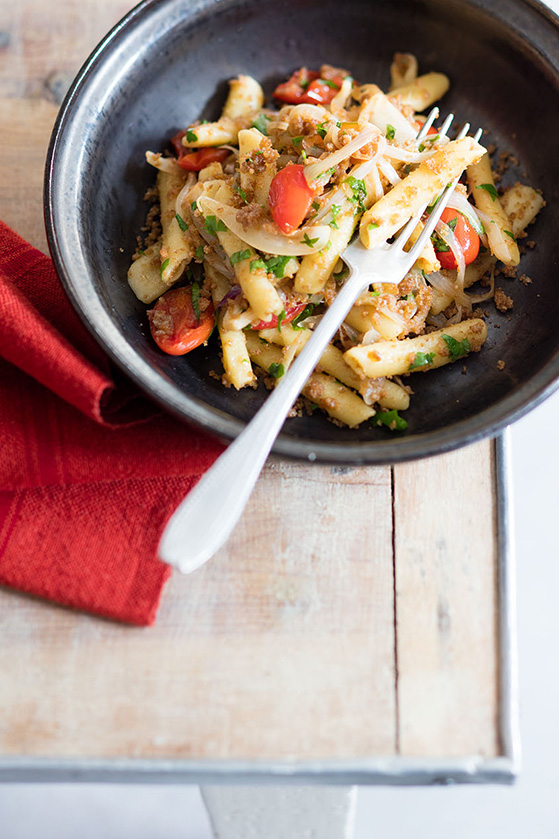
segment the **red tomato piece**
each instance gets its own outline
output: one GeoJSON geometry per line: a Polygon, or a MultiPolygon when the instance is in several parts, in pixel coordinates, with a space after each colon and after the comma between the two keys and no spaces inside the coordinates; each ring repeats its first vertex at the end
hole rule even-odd
{"type": "Polygon", "coordinates": [[[277,86],[274,92],[274,97],[289,104],[300,104],[306,101],[304,98],[306,90],[310,83],[319,77],[319,73],[308,71],[304,66],[298,70],[285,82],[277,86]]]}
{"type": "Polygon", "coordinates": [[[284,234],[289,234],[298,228],[307,214],[315,194],[314,190],[309,186],[304,174],[304,166],[300,164],[289,164],[275,175],[271,183],[269,191],[269,203],[273,219],[284,234]]]}
{"type": "Polygon", "coordinates": [[[329,104],[339,91],[343,80],[339,76],[334,80],[326,80],[319,78],[311,82],[306,90],[302,101],[315,104],[329,104]]]}
{"type": "MultiPolygon", "coordinates": [[[[480,246],[480,238],[470,223],[459,211],[446,207],[441,214],[441,220],[447,225],[456,219],[456,224],[453,231],[458,243],[464,254],[465,265],[467,265],[474,261],[478,255],[480,246]]],[[[443,269],[451,270],[457,268],[456,261],[452,251],[439,251],[435,248],[437,257],[443,269]]]]}
{"type": "Polygon", "coordinates": [[[159,348],[166,353],[172,355],[184,355],[204,343],[209,337],[212,331],[214,323],[214,310],[211,304],[197,318],[192,301],[192,287],[181,287],[167,292],[156,301],[153,309],[148,311],[151,334],[159,348]]]}
{"type": "MultiPolygon", "coordinates": [[[[289,323],[297,317],[306,307],[307,303],[297,303],[287,307],[285,311],[285,316],[280,323],[289,323]]],[[[258,331],[266,329],[275,328],[278,326],[278,315],[273,315],[268,321],[260,321],[251,324],[251,329],[258,331]]]]}
{"type": "Polygon", "coordinates": [[[183,154],[177,158],[177,162],[180,167],[188,171],[198,172],[213,162],[222,162],[232,153],[227,149],[213,148],[209,147],[200,149],[194,152],[183,154]]]}

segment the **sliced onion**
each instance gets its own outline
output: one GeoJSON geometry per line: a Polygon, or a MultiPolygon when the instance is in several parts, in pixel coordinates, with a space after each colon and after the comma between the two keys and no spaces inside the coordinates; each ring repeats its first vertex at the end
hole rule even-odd
{"type": "Polygon", "coordinates": [[[426,277],[430,285],[435,289],[450,298],[458,304],[459,303],[468,309],[471,309],[471,300],[462,289],[458,288],[451,278],[440,272],[433,272],[426,277]]]}
{"type": "Polygon", "coordinates": [[[461,213],[469,222],[479,236],[483,236],[486,232],[480,219],[479,213],[469,202],[464,195],[455,190],[452,195],[447,205],[449,208],[454,209],[461,213]]]}
{"type": "Polygon", "coordinates": [[[361,345],[368,345],[376,342],[381,339],[380,333],[373,327],[372,327],[364,333],[361,339],[361,345]]]}
{"type": "Polygon", "coordinates": [[[353,78],[350,76],[346,76],[343,81],[340,89],[331,101],[329,106],[333,114],[343,110],[347,100],[351,93],[353,85],[353,78]]]}
{"type": "Polygon", "coordinates": [[[314,182],[329,169],[336,166],[368,143],[379,134],[379,130],[373,125],[367,125],[360,133],[348,143],[320,160],[305,167],[305,178],[309,184],[314,182]]]}
{"type": "Polygon", "coordinates": [[[456,284],[458,288],[463,290],[464,286],[465,268],[465,261],[463,249],[454,233],[449,226],[439,219],[435,228],[438,234],[443,241],[451,250],[455,259],[457,266],[457,275],[456,284]]]}
{"type": "Polygon", "coordinates": [[[178,194],[175,203],[175,212],[182,217],[184,216],[184,208],[183,203],[185,200],[188,193],[196,183],[197,178],[195,173],[192,172],[188,174],[185,184],[178,194]]]}
{"type": "Polygon", "coordinates": [[[342,322],[338,330],[339,339],[342,345],[346,350],[360,343],[360,334],[356,329],[346,322],[342,322]]]}
{"type": "Polygon", "coordinates": [[[400,177],[390,162],[385,158],[381,158],[378,164],[378,168],[385,176],[393,186],[400,182],[401,178],[400,177]]]}
{"type": "MultiPolygon", "coordinates": [[[[347,194],[343,184],[330,190],[327,194],[327,196],[323,201],[321,208],[313,218],[313,223],[315,224],[322,220],[330,211],[332,206],[347,199],[347,194]]],[[[364,179],[371,171],[376,170],[375,161],[376,156],[360,164],[358,164],[348,171],[347,177],[353,176],[358,179],[364,179]]],[[[380,186],[382,197],[382,186],[380,186]]]]}
{"type": "Polygon", "coordinates": [[[241,286],[237,284],[232,286],[230,290],[226,293],[217,306],[218,309],[224,305],[227,300],[232,299],[236,299],[241,293],[241,286]]]}
{"type": "Polygon", "coordinates": [[[434,155],[436,149],[423,152],[412,151],[391,145],[387,145],[385,155],[390,158],[403,162],[418,163],[430,158],[434,155]]]}
{"type": "Polygon", "coordinates": [[[262,252],[276,255],[297,256],[318,252],[325,247],[330,238],[330,228],[325,225],[308,225],[288,236],[267,228],[255,225],[245,228],[236,218],[237,210],[230,206],[202,194],[196,204],[204,216],[214,214],[225,223],[228,228],[245,243],[262,252]],[[305,236],[314,242],[311,247],[303,240],[305,236]]]}

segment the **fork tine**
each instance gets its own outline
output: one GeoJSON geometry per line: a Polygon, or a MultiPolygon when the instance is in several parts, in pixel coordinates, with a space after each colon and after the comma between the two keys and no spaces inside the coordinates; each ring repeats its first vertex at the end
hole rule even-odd
{"type": "Polygon", "coordinates": [[[416,139],[420,140],[424,138],[436,119],[438,118],[439,114],[439,109],[440,108],[436,107],[431,110],[426,119],[418,134],[416,139]]]}

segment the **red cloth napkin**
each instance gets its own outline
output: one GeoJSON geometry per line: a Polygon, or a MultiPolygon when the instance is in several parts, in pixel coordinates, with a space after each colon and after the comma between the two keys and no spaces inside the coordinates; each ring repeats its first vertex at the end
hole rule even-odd
{"type": "Polygon", "coordinates": [[[161,412],[116,371],[82,325],[65,296],[51,261],[0,221],[0,584],[104,616],[139,625],[152,624],[169,569],[156,558],[156,549],[164,524],[178,503],[223,449],[217,441],[161,412]]]}

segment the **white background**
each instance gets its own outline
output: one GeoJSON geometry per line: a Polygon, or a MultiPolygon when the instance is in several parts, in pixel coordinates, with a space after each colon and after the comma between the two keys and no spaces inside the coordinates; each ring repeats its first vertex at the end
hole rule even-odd
{"type": "MultiPolygon", "coordinates": [[[[517,557],[519,649],[522,745],[524,754],[521,777],[514,787],[396,788],[361,788],[358,798],[355,839],[374,839],[377,835],[394,839],[428,835],[430,839],[526,839],[557,839],[559,835],[559,717],[559,541],[556,534],[559,521],[559,393],[514,426],[511,433],[514,495],[514,527],[517,557]]],[[[0,785],[0,839],[208,839],[212,837],[197,787],[89,785],[0,785]]],[[[550,0],[549,5],[559,12],[559,0],[550,0]]]]}

